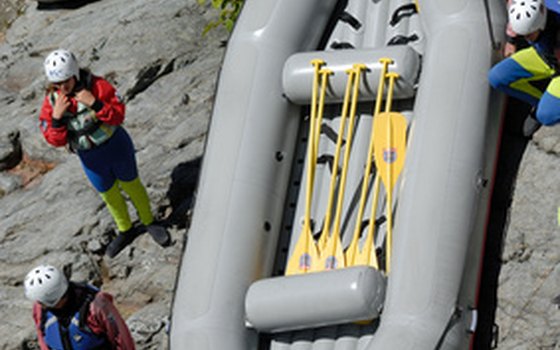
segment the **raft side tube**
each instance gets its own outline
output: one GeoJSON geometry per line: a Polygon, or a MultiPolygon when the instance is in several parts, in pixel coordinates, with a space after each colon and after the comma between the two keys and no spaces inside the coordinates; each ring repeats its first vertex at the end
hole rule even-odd
{"type": "Polygon", "coordinates": [[[198,194],[188,240],[181,263],[173,305],[170,338],[170,349],[223,350],[241,350],[256,349],[256,334],[244,326],[244,302],[246,291],[252,282],[270,274],[284,205],[299,124],[300,110],[282,97],[281,78],[283,63],[292,53],[316,49],[336,5],[337,0],[247,0],[234,30],[225,55],[218,84],[201,173],[198,194]]]}
{"type": "Polygon", "coordinates": [[[261,280],[252,284],[247,293],[245,301],[246,318],[250,326],[261,332],[267,332],[274,333],[307,328],[312,328],[364,320],[370,320],[378,317],[385,297],[385,277],[380,271],[366,266],[357,266],[348,268],[305,274],[279,277],[261,280]]]}
{"type": "MultiPolygon", "coordinates": [[[[478,264],[467,252],[470,239],[475,232],[475,219],[482,190],[479,184],[484,166],[484,153],[496,151],[485,149],[490,89],[487,80],[487,73],[493,63],[492,46],[483,2],[463,0],[422,1],[421,16],[428,40],[414,110],[415,116],[408,145],[407,161],[403,174],[403,184],[399,198],[399,212],[394,229],[392,270],[388,278],[387,297],[379,329],[364,350],[389,349],[409,350],[426,349],[467,349],[468,333],[446,332],[454,318],[461,289],[476,288],[476,285],[462,285],[465,264],[478,264]],[[439,347],[443,339],[445,346],[439,347]]],[[[498,2],[491,2],[492,13],[499,13],[491,25],[496,33],[506,25],[499,8],[505,5],[498,2]]]]}
{"type": "Polygon", "coordinates": [[[359,63],[367,65],[367,70],[361,80],[360,91],[360,101],[371,101],[376,98],[380,73],[382,66],[378,59],[389,58],[394,61],[389,67],[389,71],[399,73],[399,78],[395,84],[394,99],[404,99],[413,97],[415,92],[415,85],[420,71],[420,57],[411,47],[402,45],[384,47],[376,49],[362,50],[322,51],[299,53],[293,55],[285,62],[282,79],[282,83],[285,95],[293,103],[303,105],[310,104],[314,70],[310,62],[314,59],[322,59],[325,63],[325,67],[334,72],[329,78],[329,87],[326,97],[326,103],[338,103],[343,101],[347,78],[346,71],[351,68],[353,64],[359,63]]]}

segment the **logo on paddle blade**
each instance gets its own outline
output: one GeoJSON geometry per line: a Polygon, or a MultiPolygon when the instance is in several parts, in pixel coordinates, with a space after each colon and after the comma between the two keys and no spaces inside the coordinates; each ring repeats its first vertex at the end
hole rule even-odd
{"type": "Polygon", "coordinates": [[[311,267],[311,256],[307,253],[305,253],[301,255],[299,259],[299,269],[305,271],[309,270],[311,267]]]}
{"type": "Polygon", "coordinates": [[[397,152],[396,148],[392,147],[394,148],[384,148],[383,151],[383,159],[385,162],[390,164],[396,161],[397,157],[397,152]]]}
{"type": "Polygon", "coordinates": [[[338,265],[338,260],[333,256],[328,256],[325,261],[325,269],[328,270],[336,269],[338,265]]]}

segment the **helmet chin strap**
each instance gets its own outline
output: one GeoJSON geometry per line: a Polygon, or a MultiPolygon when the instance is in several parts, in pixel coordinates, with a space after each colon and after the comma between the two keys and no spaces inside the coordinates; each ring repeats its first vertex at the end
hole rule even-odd
{"type": "Polygon", "coordinates": [[[85,89],[85,84],[77,78],[76,78],[74,87],[73,88],[72,93],[74,94],[85,89]]]}
{"type": "Polygon", "coordinates": [[[525,38],[529,41],[533,42],[537,41],[538,37],[539,37],[542,31],[541,30],[537,30],[537,31],[530,33],[526,35],[525,34],[525,38]]]}

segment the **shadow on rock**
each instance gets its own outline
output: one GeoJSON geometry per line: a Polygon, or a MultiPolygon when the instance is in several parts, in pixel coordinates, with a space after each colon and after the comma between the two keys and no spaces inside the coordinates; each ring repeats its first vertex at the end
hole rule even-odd
{"type": "Polygon", "coordinates": [[[0,139],[0,171],[11,169],[18,165],[21,161],[23,157],[22,147],[20,139],[20,132],[16,130],[12,131],[5,136],[0,139]]]}
{"type": "Polygon", "coordinates": [[[101,0],[64,0],[60,1],[52,1],[50,2],[38,1],[37,10],[48,10],[69,9],[76,9],[84,6],[88,4],[96,2],[101,0]]]}
{"type": "Polygon", "coordinates": [[[200,172],[201,162],[202,159],[200,157],[190,161],[178,164],[173,170],[171,174],[171,182],[167,192],[167,196],[170,202],[171,212],[167,217],[166,221],[170,224],[176,225],[180,228],[184,228],[187,226],[188,218],[188,213],[194,203],[195,193],[198,182],[200,172]]]}
{"type": "Polygon", "coordinates": [[[474,342],[474,349],[495,349],[499,330],[495,320],[498,284],[501,267],[501,259],[510,208],[513,198],[513,193],[515,182],[521,161],[529,140],[522,133],[524,121],[529,112],[529,107],[511,97],[508,101],[502,134],[495,181],[491,202],[490,215],[487,229],[486,240],[481,280],[478,310],[479,316],[474,342]]]}

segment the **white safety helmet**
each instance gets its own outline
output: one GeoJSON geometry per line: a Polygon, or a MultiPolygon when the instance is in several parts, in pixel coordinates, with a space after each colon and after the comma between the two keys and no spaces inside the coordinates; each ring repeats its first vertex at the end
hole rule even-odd
{"type": "Polygon", "coordinates": [[[545,28],[546,22],[547,11],[543,0],[513,0],[508,9],[509,15],[509,21],[511,25],[511,29],[516,33],[520,35],[526,35],[545,28]]]}
{"type": "Polygon", "coordinates": [[[30,271],[25,278],[24,283],[26,297],[31,300],[40,302],[42,304],[48,307],[53,307],[59,302],[66,292],[68,288],[68,281],[62,272],[53,266],[47,265],[40,265],[30,271]]]}
{"type": "Polygon", "coordinates": [[[57,49],[48,55],[44,62],[45,73],[49,82],[56,83],[64,81],[74,76],[78,79],[79,77],[79,65],[74,55],[70,51],[63,49],[57,49]]]}

